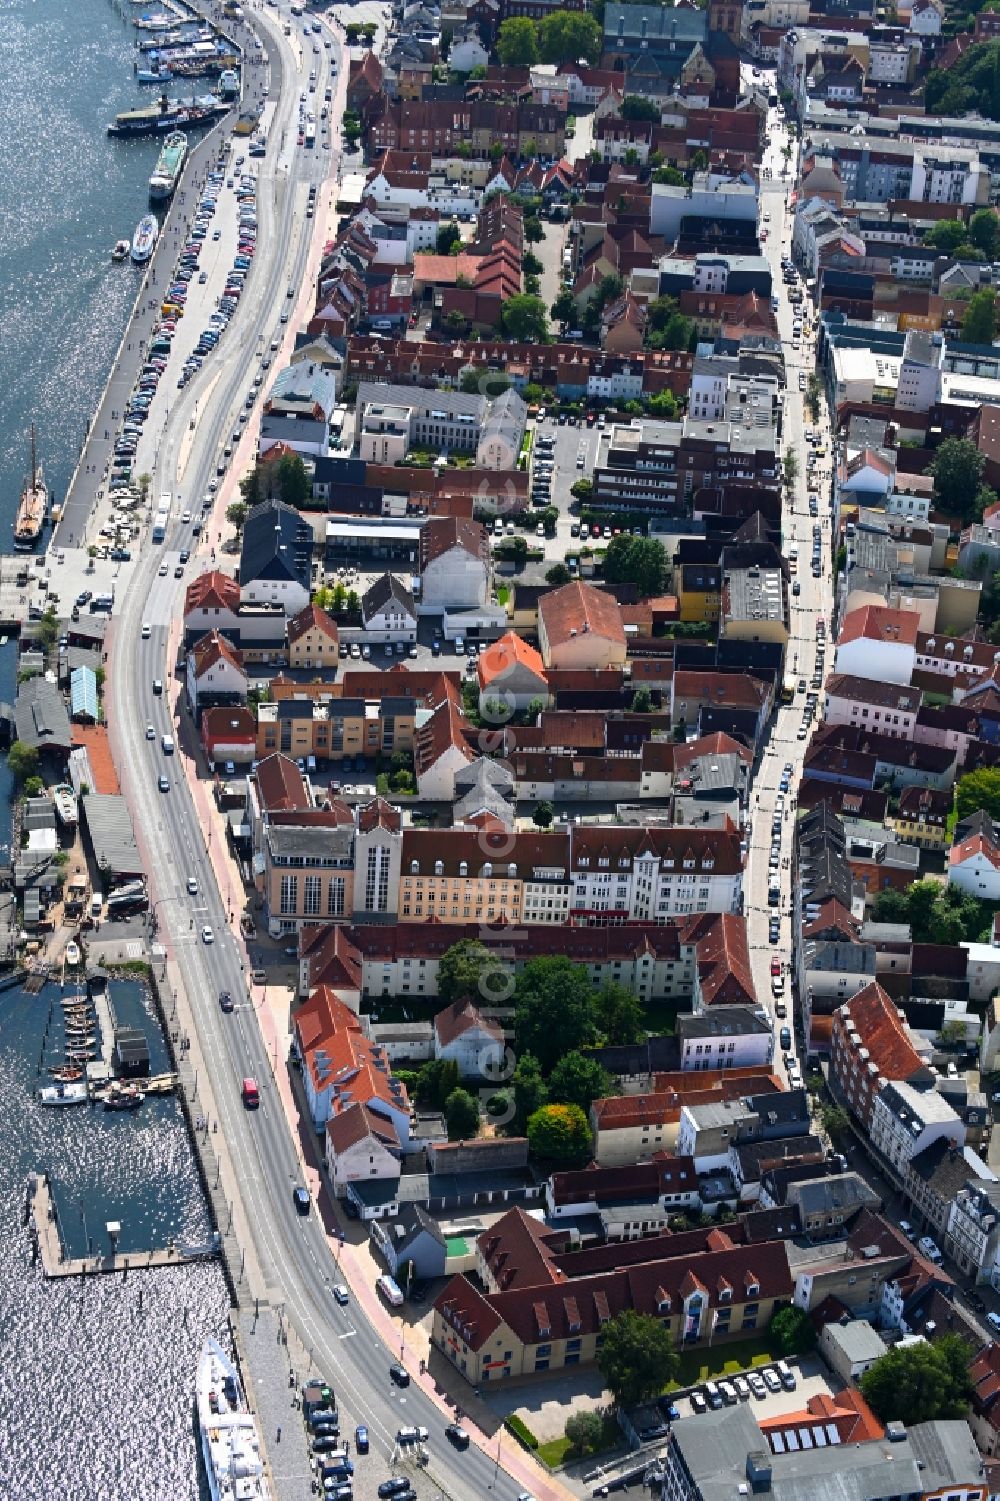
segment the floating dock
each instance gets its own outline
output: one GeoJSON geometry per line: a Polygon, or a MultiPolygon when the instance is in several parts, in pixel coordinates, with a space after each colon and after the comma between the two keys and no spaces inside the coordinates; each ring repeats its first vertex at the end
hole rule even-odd
{"type": "Polygon", "coordinates": [[[106,1254],[75,1258],[65,1258],[55,1209],[45,1174],[35,1174],[29,1181],[30,1216],[34,1239],[45,1276],[49,1279],[143,1270],[154,1268],[184,1265],[219,1254],[219,1242],[214,1239],[202,1246],[176,1246],[139,1252],[120,1253],[113,1249],[106,1254]]]}

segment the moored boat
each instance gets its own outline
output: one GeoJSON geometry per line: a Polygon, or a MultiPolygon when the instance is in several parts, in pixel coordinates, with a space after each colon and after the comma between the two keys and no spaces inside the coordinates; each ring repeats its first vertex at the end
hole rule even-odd
{"type": "Polygon", "coordinates": [[[21,493],[14,526],[14,546],[19,549],[27,549],[33,547],[41,532],[48,506],[48,492],[41,468],[37,462],[34,425],[31,430],[31,468],[21,493]]]}
{"type": "Polygon", "coordinates": [[[111,259],[115,262],[122,262],[128,258],[130,247],[130,241],[127,239],[118,239],[111,253],[111,259]]]}
{"type": "Polygon", "coordinates": [[[241,1501],[269,1501],[270,1491],[265,1475],[257,1424],[248,1407],[237,1368],[214,1338],[204,1343],[198,1367],[196,1385],[196,1407],[203,1455],[212,1501],[229,1501],[238,1496],[241,1501]]]}
{"type": "Polygon", "coordinates": [[[80,1081],[60,1081],[55,1084],[43,1087],[39,1092],[39,1099],[42,1104],[49,1106],[65,1106],[86,1103],[88,1098],[88,1090],[86,1084],[80,1081]]]}
{"type": "Polygon", "coordinates": [[[150,258],[155,246],[159,230],[158,222],[153,214],[147,214],[139,221],[132,240],[131,253],[132,259],[138,264],[145,264],[150,258]]]}
{"type": "Polygon", "coordinates": [[[188,137],[180,130],[170,132],[165,139],[155,168],[149,180],[149,195],[152,200],[161,200],[171,197],[176,187],[188,152],[188,137]]]}
{"type": "Polygon", "coordinates": [[[75,826],[78,820],[78,802],[76,793],[71,784],[57,784],[52,789],[52,797],[57,815],[64,825],[75,826]]]}
{"type": "Polygon", "coordinates": [[[145,1094],[133,1085],[114,1085],[105,1093],[103,1103],[106,1111],[123,1111],[138,1108],[145,1101],[145,1094]]]}
{"type": "Polygon", "coordinates": [[[68,966],[75,967],[79,965],[81,961],[81,953],[78,943],[71,941],[67,943],[65,951],[65,961],[68,966]]]}

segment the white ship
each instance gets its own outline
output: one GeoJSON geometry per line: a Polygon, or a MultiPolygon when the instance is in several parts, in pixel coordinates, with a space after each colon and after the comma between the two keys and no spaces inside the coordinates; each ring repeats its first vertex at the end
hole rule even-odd
{"type": "Polygon", "coordinates": [[[249,1410],[236,1366],[213,1338],[204,1343],[198,1367],[196,1390],[197,1414],[204,1461],[213,1501],[270,1501],[270,1491],[266,1480],[256,1420],[249,1410]]]}

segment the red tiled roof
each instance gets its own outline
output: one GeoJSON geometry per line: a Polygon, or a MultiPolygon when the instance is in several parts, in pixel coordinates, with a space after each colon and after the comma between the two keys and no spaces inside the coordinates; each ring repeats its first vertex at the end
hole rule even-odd
{"type": "Polygon", "coordinates": [[[213,630],[193,645],[189,653],[193,657],[195,678],[200,678],[220,661],[225,661],[245,677],[242,654],[232,646],[228,639],[217,631],[213,630]]]}
{"type": "Polygon", "coordinates": [[[915,646],[920,623],[918,612],[873,605],[865,605],[849,612],[845,617],[837,642],[838,646],[862,638],[895,642],[915,646]]]}
{"type": "Polygon", "coordinates": [[[336,644],[339,640],[338,627],[325,610],[311,603],[288,621],[287,626],[288,641],[290,645],[314,628],[336,644]]]}
{"type": "Polygon", "coordinates": [[[434,517],[426,522],[420,532],[420,565],[422,571],[431,563],[457,546],[485,563],[489,557],[489,543],[486,531],[482,524],[470,519],[453,517],[434,517]]]}
{"type": "Polygon", "coordinates": [[[262,759],[258,764],[255,774],[261,807],[269,811],[284,809],[304,809],[310,806],[304,779],[294,761],[278,752],[262,759]]]}
{"type": "Polygon", "coordinates": [[[956,867],[981,854],[994,869],[1000,870],[1000,849],[982,834],[974,834],[950,849],[948,857],[950,867],[956,867]]]}
{"type": "Polygon", "coordinates": [[[219,609],[235,612],[240,608],[240,587],[237,581],[219,570],[211,570],[202,574],[188,585],[185,596],[185,616],[196,610],[219,609]]]}
{"type": "Polygon", "coordinates": [[[591,1108],[591,1121],[600,1130],[632,1129],[643,1124],[669,1124],[678,1122],[682,1106],[732,1101],[748,1095],[782,1091],[779,1079],[764,1066],[748,1066],[726,1070],[713,1070],[657,1075],[654,1080],[655,1090],[644,1095],[610,1096],[595,1101],[591,1108]]]}
{"type": "Polygon", "coordinates": [[[523,666],[544,681],[545,669],[541,656],[537,650],[512,631],[508,631],[479,656],[478,663],[478,677],[481,688],[486,688],[498,677],[503,676],[516,666],[523,666]]]}
{"type": "Polygon", "coordinates": [[[880,1075],[889,1080],[904,1081],[925,1067],[910,1038],[908,1029],[895,1004],[881,985],[874,981],[867,985],[840,1008],[836,1014],[838,1025],[846,1027],[849,1020],[858,1032],[862,1047],[868,1050],[871,1062],[880,1075]]]}
{"type": "Polygon", "coordinates": [[[538,608],[550,645],[562,644],[576,635],[588,633],[624,645],[625,633],[618,604],[611,595],[586,583],[575,581],[542,596],[538,608]]]}
{"type": "Polygon", "coordinates": [[[468,1000],[455,1002],[436,1014],[432,1020],[438,1045],[445,1048],[469,1031],[479,1030],[489,1035],[499,1043],[503,1040],[503,1030],[495,1023],[484,1017],[468,1000]]]}
{"type": "Polygon", "coordinates": [[[468,763],[476,759],[468,740],[466,733],[469,723],[462,710],[449,699],[440,705],[431,716],[416,732],[414,739],[414,766],[418,777],[435,765],[450,748],[457,749],[468,763]]]}
{"type": "Polygon", "coordinates": [[[363,1103],[355,1103],[330,1118],[326,1126],[327,1137],[335,1153],[340,1154],[359,1142],[373,1136],[385,1146],[398,1149],[400,1145],[397,1131],[391,1120],[377,1114],[363,1103]]]}

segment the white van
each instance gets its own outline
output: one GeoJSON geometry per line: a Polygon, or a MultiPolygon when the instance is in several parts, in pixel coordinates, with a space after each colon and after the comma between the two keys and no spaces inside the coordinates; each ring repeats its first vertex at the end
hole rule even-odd
{"type": "Polygon", "coordinates": [[[927,1236],[922,1236],[918,1242],[918,1248],[926,1258],[936,1264],[940,1264],[943,1259],[941,1252],[931,1237],[927,1236]]]}
{"type": "Polygon", "coordinates": [[[383,1274],[377,1280],[376,1285],[377,1289],[384,1299],[393,1307],[400,1307],[404,1302],[404,1295],[393,1278],[383,1274]]]}
{"type": "Polygon", "coordinates": [[[167,734],[163,734],[161,738],[161,746],[164,755],[173,755],[175,746],[173,737],[167,734]]]}
{"type": "Polygon", "coordinates": [[[92,918],[100,918],[103,908],[103,897],[100,891],[94,890],[91,897],[90,904],[90,914],[92,918]]]}

